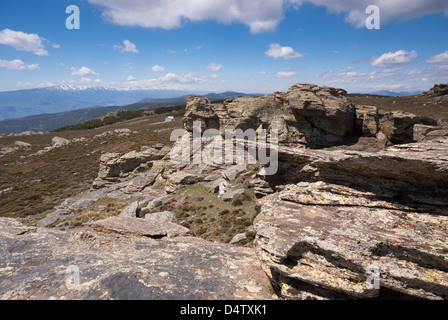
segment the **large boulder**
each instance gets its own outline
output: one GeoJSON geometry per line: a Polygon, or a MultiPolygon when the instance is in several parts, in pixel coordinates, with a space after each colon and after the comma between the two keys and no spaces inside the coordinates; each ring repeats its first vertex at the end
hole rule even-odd
{"type": "Polygon", "coordinates": [[[117,180],[117,178],[125,176],[143,164],[153,161],[162,159],[169,152],[170,148],[166,147],[157,147],[152,148],[147,148],[142,151],[132,151],[123,155],[116,153],[105,153],[100,158],[100,167],[98,175],[98,180],[117,180]]]}
{"type": "Polygon", "coordinates": [[[427,91],[422,93],[422,95],[430,97],[437,97],[445,95],[448,95],[448,83],[441,83],[443,84],[438,84],[434,85],[434,87],[427,91]]]}
{"type": "Polygon", "coordinates": [[[273,94],[259,97],[242,97],[226,100],[222,103],[211,103],[208,99],[201,97],[192,97],[188,98],[184,122],[185,130],[193,131],[193,121],[201,121],[201,129],[218,129],[223,135],[225,130],[234,131],[238,129],[244,130],[251,129],[255,130],[264,129],[269,131],[274,129],[278,131],[280,144],[314,147],[330,146],[342,142],[349,135],[354,134],[355,114],[355,107],[345,96],[346,92],[341,89],[326,87],[320,87],[310,84],[295,84],[286,92],[277,92],[273,94]]]}
{"type": "Polygon", "coordinates": [[[411,113],[400,111],[391,111],[393,112],[388,112],[380,116],[379,123],[379,129],[386,137],[390,141],[395,144],[409,143],[414,141],[414,126],[418,124],[429,125],[437,125],[437,121],[435,120],[419,116],[411,113]]]}
{"type": "Polygon", "coordinates": [[[153,238],[158,239],[166,237],[170,238],[182,236],[192,236],[194,235],[190,230],[186,228],[171,222],[151,220],[132,217],[111,217],[106,219],[95,221],[90,223],[89,226],[98,231],[106,233],[153,238]]]}
{"type": "Polygon", "coordinates": [[[358,135],[366,137],[375,137],[378,132],[378,122],[379,118],[378,107],[373,106],[358,105],[360,106],[356,106],[356,114],[355,129],[358,135]]]}
{"type": "Polygon", "coordinates": [[[343,137],[348,134],[353,132],[354,128],[354,122],[355,106],[345,98],[346,92],[341,89],[326,87],[321,87],[311,84],[295,84],[288,90],[288,102],[296,118],[303,118],[310,122],[314,128],[321,129],[324,133],[339,137],[343,137]]]}

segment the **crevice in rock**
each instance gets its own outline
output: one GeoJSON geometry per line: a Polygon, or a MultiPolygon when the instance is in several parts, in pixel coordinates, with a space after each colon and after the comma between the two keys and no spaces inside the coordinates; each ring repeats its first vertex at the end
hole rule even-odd
{"type": "Polygon", "coordinates": [[[440,270],[448,273],[448,261],[442,256],[437,256],[429,254],[417,249],[409,248],[404,247],[380,242],[372,251],[372,255],[380,257],[392,256],[400,260],[408,261],[416,264],[422,267],[427,268],[440,270]]]}
{"type": "Polygon", "coordinates": [[[281,273],[278,269],[271,267],[270,271],[272,275],[271,283],[276,295],[283,298],[305,300],[325,299],[334,300],[353,300],[357,298],[343,293],[332,290],[327,289],[310,284],[306,282],[291,278],[281,273]],[[282,287],[286,285],[287,287],[286,291],[287,292],[283,293],[285,289],[282,287]],[[287,297],[284,297],[286,293],[287,297]]]}

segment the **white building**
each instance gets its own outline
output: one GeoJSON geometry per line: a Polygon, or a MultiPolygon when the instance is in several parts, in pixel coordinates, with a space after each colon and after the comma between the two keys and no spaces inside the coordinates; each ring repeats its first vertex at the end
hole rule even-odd
{"type": "Polygon", "coordinates": [[[165,122],[170,122],[174,121],[174,117],[173,116],[169,116],[165,118],[165,122]]]}

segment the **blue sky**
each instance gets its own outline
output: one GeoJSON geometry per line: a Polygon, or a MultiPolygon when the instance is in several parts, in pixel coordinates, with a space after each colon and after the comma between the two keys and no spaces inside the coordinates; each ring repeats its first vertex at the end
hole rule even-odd
{"type": "Polygon", "coordinates": [[[42,0],[38,1],[2,0],[0,4],[0,91],[16,90],[58,85],[91,86],[138,89],[165,89],[219,92],[229,90],[243,92],[268,93],[279,90],[285,91],[295,82],[307,82],[343,88],[351,92],[370,92],[380,90],[405,91],[426,90],[436,83],[448,82],[448,2],[444,0],[356,0],[126,0],[42,0]],[[369,30],[365,27],[366,9],[370,5],[377,5],[380,10],[380,30],[369,30]],[[66,8],[71,4],[80,8],[80,30],[66,29],[66,8]]]}

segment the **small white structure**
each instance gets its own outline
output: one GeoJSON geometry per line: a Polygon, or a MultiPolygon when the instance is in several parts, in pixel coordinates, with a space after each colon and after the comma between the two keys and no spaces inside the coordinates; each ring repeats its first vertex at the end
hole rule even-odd
{"type": "Polygon", "coordinates": [[[169,116],[165,118],[165,122],[170,122],[174,121],[174,117],[173,116],[169,116]]]}

